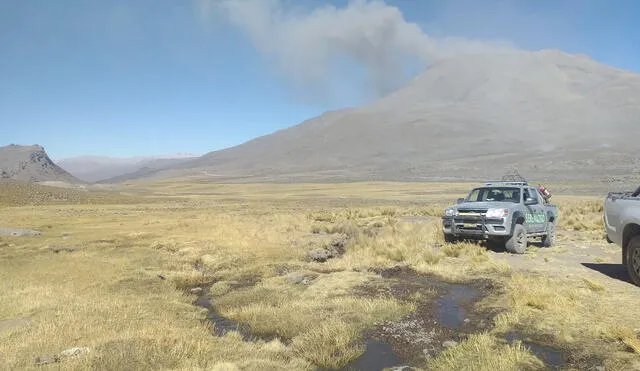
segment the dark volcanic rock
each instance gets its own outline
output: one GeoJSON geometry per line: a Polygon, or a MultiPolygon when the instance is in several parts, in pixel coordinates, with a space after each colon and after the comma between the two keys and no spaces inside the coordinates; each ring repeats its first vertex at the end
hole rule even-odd
{"type": "Polygon", "coordinates": [[[82,182],[54,163],[49,157],[44,148],[38,145],[28,146],[12,145],[0,147],[0,178],[31,182],[54,181],[61,181],[71,183],[82,183],[82,182]]]}

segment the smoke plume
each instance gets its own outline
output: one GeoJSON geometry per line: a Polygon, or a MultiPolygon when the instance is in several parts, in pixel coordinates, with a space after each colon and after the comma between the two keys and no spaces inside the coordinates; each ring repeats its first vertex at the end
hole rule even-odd
{"type": "Polygon", "coordinates": [[[201,10],[221,12],[230,23],[244,31],[255,46],[284,75],[306,91],[324,95],[331,94],[331,90],[355,83],[344,76],[354,75],[344,70],[355,64],[366,72],[366,88],[372,90],[377,97],[384,95],[397,88],[407,81],[406,69],[408,65],[423,67],[440,59],[464,52],[484,51],[503,47],[482,41],[473,41],[461,38],[434,39],[425,34],[419,26],[406,20],[400,10],[379,0],[351,0],[345,7],[339,8],[328,4],[311,10],[294,7],[299,1],[286,3],[281,0],[201,0],[201,10]],[[330,84],[340,80],[337,87],[330,84]]]}

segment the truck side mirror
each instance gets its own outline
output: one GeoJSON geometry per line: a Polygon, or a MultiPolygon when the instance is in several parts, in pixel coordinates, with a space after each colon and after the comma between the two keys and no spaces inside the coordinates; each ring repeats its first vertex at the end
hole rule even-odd
{"type": "Polygon", "coordinates": [[[524,204],[527,205],[533,205],[537,203],[535,199],[530,197],[529,197],[525,199],[524,204]]]}
{"type": "Polygon", "coordinates": [[[458,198],[457,200],[457,204],[463,203],[465,199],[466,198],[458,198]]]}

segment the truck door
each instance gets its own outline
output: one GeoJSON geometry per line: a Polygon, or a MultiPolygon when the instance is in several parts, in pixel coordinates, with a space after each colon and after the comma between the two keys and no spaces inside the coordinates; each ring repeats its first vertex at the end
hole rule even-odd
{"type": "Polygon", "coordinates": [[[621,209],[620,207],[621,203],[620,200],[615,200],[609,197],[605,202],[604,213],[604,220],[606,228],[609,231],[615,233],[617,232],[617,226],[620,225],[620,213],[621,209]]]}
{"type": "Polygon", "coordinates": [[[523,189],[523,202],[526,203],[527,198],[534,200],[529,204],[525,204],[525,220],[526,228],[528,233],[542,232],[546,229],[546,219],[547,219],[544,206],[542,200],[542,198],[539,194],[537,189],[530,187],[523,189]]]}

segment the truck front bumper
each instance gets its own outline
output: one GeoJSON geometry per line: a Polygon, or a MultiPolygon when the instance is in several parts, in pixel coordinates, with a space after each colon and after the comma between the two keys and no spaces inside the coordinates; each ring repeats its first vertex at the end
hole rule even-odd
{"type": "Polygon", "coordinates": [[[511,231],[506,218],[495,218],[487,219],[484,215],[471,218],[467,216],[463,217],[456,216],[452,217],[442,217],[442,223],[443,233],[459,238],[478,239],[487,239],[491,237],[504,237],[509,236],[511,231]]]}

